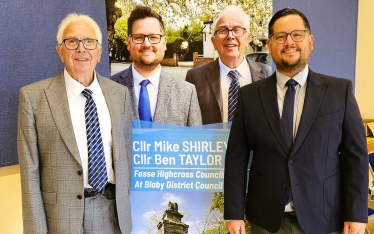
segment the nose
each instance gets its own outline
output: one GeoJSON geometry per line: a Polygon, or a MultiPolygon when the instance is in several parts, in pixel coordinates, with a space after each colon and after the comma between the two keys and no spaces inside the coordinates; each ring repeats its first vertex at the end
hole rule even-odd
{"type": "Polygon", "coordinates": [[[81,52],[82,50],[82,52],[87,50],[85,48],[82,41],[79,42],[78,43],[78,49],[77,47],[78,52],[81,52]]]}
{"type": "Polygon", "coordinates": [[[228,40],[231,39],[235,39],[235,35],[234,37],[233,32],[231,29],[229,32],[228,30],[228,34],[226,39],[228,40]]]}
{"type": "Polygon", "coordinates": [[[150,40],[149,42],[149,37],[148,36],[144,38],[144,42],[142,44],[143,46],[147,46],[146,47],[151,45],[150,40]]]}
{"type": "Polygon", "coordinates": [[[294,42],[291,36],[291,34],[288,34],[286,40],[284,44],[294,44],[294,42]]]}

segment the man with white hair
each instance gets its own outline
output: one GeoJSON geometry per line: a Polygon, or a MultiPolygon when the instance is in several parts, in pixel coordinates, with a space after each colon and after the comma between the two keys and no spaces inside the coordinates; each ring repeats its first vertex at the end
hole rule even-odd
{"type": "Polygon", "coordinates": [[[131,177],[131,135],[130,100],[127,88],[99,75],[95,70],[96,65],[100,60],[102,49],[102,35],[98,24],[89,16],[72,13],[68,15],[61,23],[58,30],[56,50],[61,60],[66,66],[62,72],[56,76],[21,88],[19,98],[18,129],[18,153],[21,171],[24,233],[130,233],[132,228],[129,193],[131,177]]]}
{"type": "Polygon", "coordinates": [[[188,71],[186,76],[186,80],[195,85],[202,115],[203,124],[208,124],[232,121],[236,106],[239,86],[240,87],[262,79],[270,75],[270,71],[267,70],[265,65],[248,60],[244,53],[250,41],[249,26],[249,17],[240,6],[229,5],[214,19],[212,27],[214,30],[214,35],[211,39],[215,49],[218,51],[219,59],[210,63],[194,68],[188,71]]]}

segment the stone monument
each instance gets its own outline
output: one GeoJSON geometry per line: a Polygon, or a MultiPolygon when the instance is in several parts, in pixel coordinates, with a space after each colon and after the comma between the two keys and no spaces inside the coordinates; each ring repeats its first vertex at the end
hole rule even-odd
{"type": "Polygon", "coordinates": [[[178,212],[178,205],[177,203],[173,203],[169,201],[168,203],[162,219],[157,226],[158,228],[158,234],[187,234],[188,232],[189,225],[183,223],[181,220],[184,216],[182,214],[178,212]]]}

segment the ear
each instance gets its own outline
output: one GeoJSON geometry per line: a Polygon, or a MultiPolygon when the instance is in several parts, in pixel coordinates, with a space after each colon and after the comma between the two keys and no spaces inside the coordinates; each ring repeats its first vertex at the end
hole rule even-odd
{"type": "Polygon", "coordinates": [[[164,48],[166,52],[167,48],[167,37],[165,36],[163,37],[164,39],[163,38],[164,42],[163,41],[164,44],[164,48]]]}
{"type": "Polygon", "coordinates": [[[211,41],[215,50],[216,50],[215,41],[216,39],[214,35],[212,38],[211,36],[211,41]]]}
{"type": "Polygon", "coordinates": [[[251,36],[249,32],[247,37],[246,35],[247,42],[246,45],[246,49],[247,49],[250,42],[250,41],[251,36]]]}
{"type": "Polygon", "coordinates": [[[268,53],[271,54],[271,40],[269,39],[267,39],[267,43],[268,49],[269,50],[268,53]]]}
{"type": "Polygon", "coordinates": [[[313,48],[314,36],[312,35],[310,35],[309,41],[310,45],[310,49],[313,50],[313,48]]]}
{"type": "Polygon", "coordinates": [[[58,45],[57,47],[56,45],[56,50],[59,56],[61,61],[64,63],[65,63],[62,53],[62,46],[58,45]]]}
{"type": "Polygon", "coordinates": [[[102,46],[99,46],[98,57],[98,58],[97,62],[100,63],[102,51],[102,46]]]}
{"type": "Polygon", "coordinates": [[[131,47],[131,38],[128,36],[126,36],[126,38],[127,50],[130,51],[131,47]]]}

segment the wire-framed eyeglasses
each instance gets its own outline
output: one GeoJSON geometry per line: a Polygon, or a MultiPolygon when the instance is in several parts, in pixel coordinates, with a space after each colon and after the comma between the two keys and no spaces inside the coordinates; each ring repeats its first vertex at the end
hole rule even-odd
{"type": "Polygon", "coordinates": [[[228,29],[224,29],[216,30],[214,34],[217,35],[218,38],[222,39],[227,38],[227,35],[228,37],[230,31],[231,31],[234,37],[242,37],[246,31],[246,29],[244,28],[238,27],[234,27],[236,28],[228,29]]]}
{"type": "Polygon", "coordinates": [[[150,34],[146,35],[142,34],[132,34],[127,36],[131,37],[133,42],[137,44],[142,44],[145,40],[146,36],[151,44],[156,44],[160,43],[161,39],[164,36],[161,34],[150,34]]]}
{"type": "Polygon", "coordinates": [[[278,44],[283,44],[287,39],[289,34],[294,42],[300,42],[304,40],[305,38],[305,34],[309,31],[305,30],[295,30],[290,33],[289,33],[282,32],[274,33],[269,37],[273,37],[273,41],[278,44]]]}
{"type": "Polygon", "coordinates": [[[70,50],[76,50],[79,46],[79,44],[81,41],[85,49],[89,50],[93,50],[97,48],[98,42],[98,40],[94,39],[84,39],[80,40],[78,39],[70,38],[68,39],[64,39],[60,45],[64,44],[67,49],[70,50]]]}

